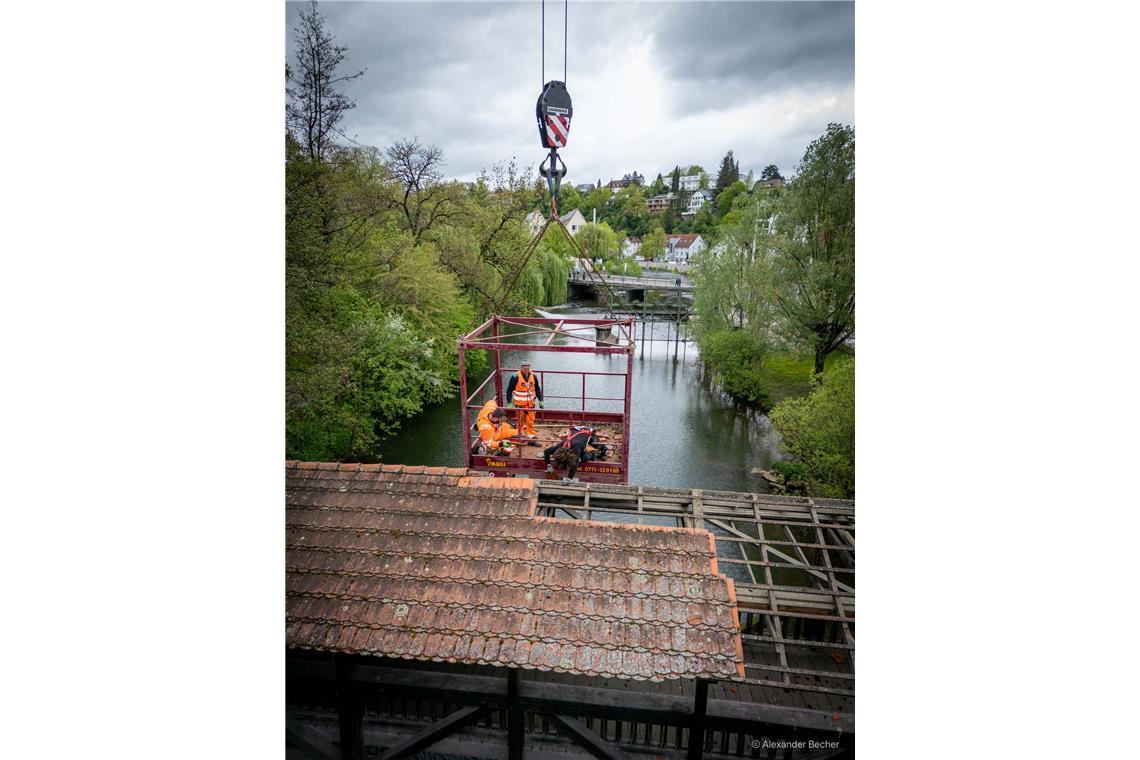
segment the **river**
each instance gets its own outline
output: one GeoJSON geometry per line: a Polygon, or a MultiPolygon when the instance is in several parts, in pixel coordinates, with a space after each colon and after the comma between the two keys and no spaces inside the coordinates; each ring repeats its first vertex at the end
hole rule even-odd
{"type": "MultiPolygon", "coordinates": [[[[695,344],[682,345],[674,362],[672,347],[663,342],[639,344],[633,362],[629,483],[636,485],[691,489],[695,488],[755,492],[767,492],[766,482],[751,473],[753,467],[767,468],[778,456],[778,437],[765,414],[735,405],[726,395],[711,386],[700,365],[695,344]]],[[[456,399],[429,408],[403,423],[400,434],[382,446],[382,461],[402,464],[458,467],[464,464],[460,433],[460,400],[456,399]]],[[[520,351],[502,353],[502,367],[516,367],[524,357],[530,360],[535,371],[566,369],[606,372],[624,372],[625,357],[586,354],[520,351]]],[[[576,316],[580,318],[605,318],[597,309],[573,303],[540,312],[545,316],[576,316]]],[[[620,388],[591,379],[588,395],[621,396],[620,388]]],[[[560,389],[557,376],[549,377],[543,390],[547,396],[558,395],[560,389]]],[[[660,336],[665,337],[666,325],[654,324],[660,336]]],[[[547,408],[555,408],[559,402],[548,398],[547,408]]],[[[468,384],[476,388],[486,373],[468,384]]]]}

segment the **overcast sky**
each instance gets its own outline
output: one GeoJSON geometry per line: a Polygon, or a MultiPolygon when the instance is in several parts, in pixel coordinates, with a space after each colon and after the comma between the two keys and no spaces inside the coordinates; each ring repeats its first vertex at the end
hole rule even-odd
{"type": "MultiPolygon", "coordinates": [[[[616,3],[570,2],[567,87],[575,106],[568,146],[560,151],[572,183],[609,181],[635,169],[651,180],[677,165],[700,164],[714,176],[724,153],[732,149],[744,174],[774,162],[789,177],[807,145],[832,121],[854,125],[854,4],[845,2],[730,2],[616,3]]],[[[496,162],[516,158],[522,166],[536,165],[543,157],[533,110],[542,85],[540,2],[322,2],[318,5],[338,43],[348,48],[344,73],[367,67],[367,73],[345,89],[358,106],[345,117],[344,131],[360,143],[383,148],[402,137],[417,137],[444,149],[446,175],[467,181],[496,162]]],[[[546,80],[563,78],[563,3],[546,2],[546,80]]],[[[287,3],[287,54],[294,60],[293,29],[303,3],[287,3]]]]}

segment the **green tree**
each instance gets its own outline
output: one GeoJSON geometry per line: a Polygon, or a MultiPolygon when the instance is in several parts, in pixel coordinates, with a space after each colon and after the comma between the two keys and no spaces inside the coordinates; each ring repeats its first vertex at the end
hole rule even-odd
{"type": "Polygon", "coordinates": [[[665,184],[662,175],[660,173],[650,188],[650,194],[653,196],[659,195],[665,192],[665,184]]]}
{"type": "Polygon", "coordinates": [[[718,219],[723,219],[725,215],[737,207],[737,199],[743,197],[747,202],[747,189],[742,181],[737,181],[726,188],[717,195],[715,203],[715,212],[718,219]]]}
{"type": "Polygon", "coordinates": [[[714,382],[738,401],[763,407],[769,402],[769,395],[763,384],[763,370],[764,351],[752,335],[744,331],[732,330],[721,330],[706,333],[700,344],[700,351],[702,360],[711,373],[714,382]]]}
{"type": "Polygon", "coordinates": [[[739,165],[734,159],[733,153],[730,149],[722,160],[715,186],[715,191],[718,196],[727,187],[740,180],[739,169],[739,165]]]}
{"type": "Polygon", "coordinates": [[[607,207],[604,219],[613,230],[623,230],[629,234],[638,235],[646,228],[650,217],[644,194],[640,186],[631,184],[615,193],[611,202],[607,207]]]}
{"type": "Polygon", "coordinates": [[[596,211],[598,218],[605,218],[607,208],[612,197],[612,194],[608,188],[599,186],[594,189],[583,199],[582,203],[579,207],[587,219],[592,219],[595,211],[596,211]]]}
{"type": "Polygon", "coordinates": [[[773,164],[769,164],[763,170],[760,179],[762,181],[768,181],[774,179],[783,179],[782,175],[781,175],[777,166],[773,164]]]}
{"type": "Polygon", "coordinates": [[[648,260],[655,260],[664,257],[666,250],[666,233],[659,227],[654,229],[642,237],[642,242],[638,251],[639,255],[648,260]]]}
{"type": "Polygon", "coordinates": [[[735,223],[720,225],[712,239],[710,246],[696,256],[691,277],[694,283],[694,309],[697,316],[695,332],[699,343],[703,332],[714,332],[728,329],[749,332],[760,351],[769,350],[775,314],[768,287],[770,275],[768,258],[763,239],[757,233],[759,209],[752,208],[735,223]]]}
{"type": "Polygon", "coordinates": [[[619,255],[618,237],[607,223],[603,222],[599,224],[588,223],[580,227],[575,239],[579,247],[590,260],[604,259],[612,259],[619,255]]]}
{"type": "Polygon", "coordinates": [[[458,183],[443,183],[441,170],[443,163],[442,150],[436,146],[420,143],[418,139],[408,140],[402,138],[385,151],[387,173],[401,185],[389,204],[399,211],[402,225],[411,233],[414,242],[419,243],[422,236],[436,224],[451,218],[456,214],[455,208],[461,189],[458,183]]]}
{"type": "Polygon", "coordinates": [[[674,194],[679,193],[680,187],[680,175],[681,177],[679,166],[676,166],[671,176],[671,190],[674,194]]]}
{"type": "Polygon", "coordinates": [[[716,221],[709,204],[705,203],[697,213],[693,216],[691,224],[691,232],[700,234],[704,236],[708,235],[715,229],[716,221]]]}
{"type": "Polygon", "coordinates": [[[557,206],[559,214],[566,214],[576,209],[580,209],[584,204],[584,199],[580,192],[574,187],[568,183],[565,183],[560,186],[558,193],[558,202],[557,206]]]}
{"type": "Polygon", "coordinates": [[[781,434],[783,447],[807,475],[808,494],[836,498],[853,498],[855,494],[855,382],[854,359],[840,357],[823,376],[820,384],[811,391],[809,396],[784,400],[776,405],[770,414],[773,425],[781,434]]]}
{"type": "Polygon", "coordinates": [[[855,238],[855,148],[854,131],[851,127],[833,123],[828,126],[826,133],[809,145],[777,213],[773,265],[774,298],[784,316],[787,334],[811,347],[815,358],[815,373],[822,373],[826,357],[854,335],[855,293],[854,288],[855,238]]]}
{"type": "Polygon", "coordinates": [[[706,173],[702,166],[698,165],[690,165],[685,173],[687,177],[688,176],[703,174],[706,173]]]}

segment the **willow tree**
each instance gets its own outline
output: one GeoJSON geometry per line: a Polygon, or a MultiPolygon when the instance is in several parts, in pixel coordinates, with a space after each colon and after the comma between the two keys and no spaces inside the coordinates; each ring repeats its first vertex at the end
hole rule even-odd
{"type": "Polygon", "coordinates": [[[855,243],[855,139],[852,127],[831,123],[825,134],[809,145],[776,215],[772,262],[774,299],[784,317],[788,335],[810,347],[814,355],[815,374],[823,373],[826,357],[854,336],[855,291],[854,286],[855,243]]]}

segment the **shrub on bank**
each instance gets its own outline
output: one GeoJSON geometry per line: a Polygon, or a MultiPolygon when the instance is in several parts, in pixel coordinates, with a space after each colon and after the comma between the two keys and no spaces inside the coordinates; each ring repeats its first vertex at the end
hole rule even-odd
{"type": "Polygon", "coordinates": [[[764,386],[762,373],[764,353],[762,348],[752,335],[742,330],[722,330],[705,335],[700,342],[701,357],[713,375],[713,381],[737,400],[763,407],[769,403],[769,395],[764,386]]]}
{"type": "Polygon", "coordinates": [[[808,396],[787,399],[777,404],[769,414],[774,426],[782,435],[782,446],[799,466],[796,470],[807,483],[807,492],[811,495],[841,498],[854,498],[854,430],[855,420],[854,407],[855,395],[854,359],[849,357],[841,357],[824,373],[821,384],[812,389],[808,396]]]}

